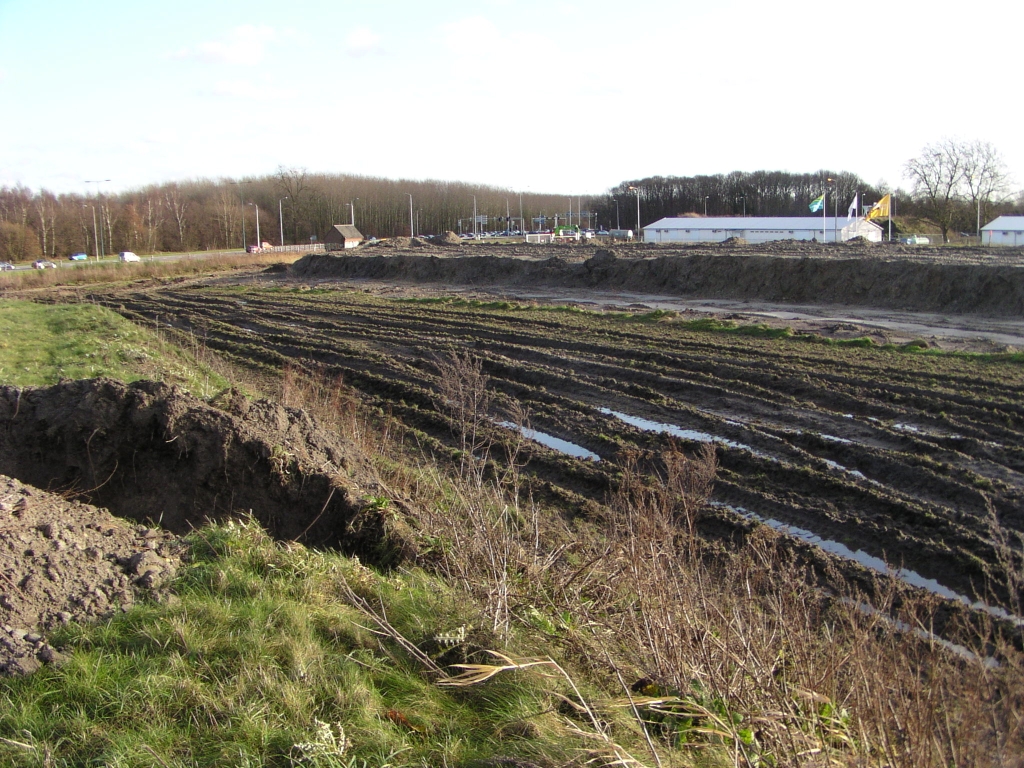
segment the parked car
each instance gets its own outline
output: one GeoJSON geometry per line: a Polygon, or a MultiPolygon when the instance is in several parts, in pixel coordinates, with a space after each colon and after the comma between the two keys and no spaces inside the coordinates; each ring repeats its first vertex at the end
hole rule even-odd
{"type": "Polygon", "coordinates": [[[42,270],[50,268],[56,268],[57,265],[54,262],[40,259],[33,262],[32,267],[36,269],[42,270]]]}
{"type": "Polygon", "coordinates": [[[12,263],[6,262],[0,262],[0,271],[10,271],[15,269],[12,263]]]}
{"type": "Polygon", "coordinates": [[[69,258],[70,261],[87,261],[88,257],[86,253],[82,252],[78,252],[70,255],[69,258]]]}
{"type": "Polygon", "coordinates": [[[119,258],[121,262],[139,262],[141,261],[140,257],[136,254],[129,251],[119,252],[119,258]]]}
{"type": "Polygon", "coordinates": [[[931,243],[929,237],[917,235],[919,236],[912,236],[906,237],[901,240],[901,243],[911,245],[927,245],[931,243]]]}

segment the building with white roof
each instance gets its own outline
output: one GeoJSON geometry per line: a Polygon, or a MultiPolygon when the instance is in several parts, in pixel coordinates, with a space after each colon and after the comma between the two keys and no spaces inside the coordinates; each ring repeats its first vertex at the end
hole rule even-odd
{"type": "Polygon", "coordinates": [[[882,227],[861,217],[853,219],[813,216],[808,217],[700,217],[664,218],[643,228],[645,242],[719,242],[735,237],[754,243],[788,239],[824,242],[842,242],[859,236],[871,242],[882,242],[882,227]]]}
{"type": "Polygon", "coordinates": [[[1004,245],[1011,246],[1024,245],[1024,216],[1000,216],[981,228],[981,241],[983,245],[1004,245]]]}

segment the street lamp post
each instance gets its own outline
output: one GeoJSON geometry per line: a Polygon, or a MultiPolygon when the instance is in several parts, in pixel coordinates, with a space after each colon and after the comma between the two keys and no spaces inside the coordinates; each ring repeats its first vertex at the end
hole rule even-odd
{"type": "Polygon", "coordinates": [[[641,236],[640,217],[640,207],[639,188],[631,186],[628,189],[635,192],[637,205],[637,214],[636,221],[637,219],[636,235],[635,235],[638,240],[641,236]]]}
{"type": "Polygon", "coordinates": [[[473,198],[473,233],[474,239],[477,239],[477,199],[475,195],[471,195],[473,198]]]}
{"type": "Polygon", "coordinates": [[[405,193],[409,198],[410,225],[410,238],[415,237],[414,221],[413,204],[413,196],[409,193],[405,193]]]}
{"type": "Polygon", "coordinates": [[[742,196],[739,196],[738,200],[742,200],[743,210],[743,217],[747,216],[746,215],[745,208],[745,195],[740,195],[742,196]]]}
{"type": "Polygon", "coordinates": [[[621,228],[619,202],[617,198],[614,198],[615,203],[616,207],[616,229],[621,231],[621,228]]]}
{"type": "MultiPolygon", "coordinates": [[[[100,260],[99,245],[97,223],[95,211],[95,206],[90,204],[89,206],[92,210],[92,215],[94,227],[94,247],[97,260],[98,262],[100,260]]],[[[84,204],[83,207],[87,207],[84,204]]]]}
{"type": "Polygon", "coordinates": [[[259,217],[259,206],[255,203],[248,203],[255,208],[256,212],[256,231],[257,236],[256,247],[258,251],[262,248],[262,244],[260,232],[259,217]]]}
{"type": "Polygon", "coordinates": [[[351,226],[355,227],[354,208],[354,202],[360,199],[358,197],[349,203],[351,214],[351,226]]]}
{"type": "Polygon", "coordinates": [[[290,199],[286,196],[283,198],[279,199],[279,215],[280,237],[280,245],[284,247],[283,215],[282,210],[282,205],[283,199],[290,199]]]}
{"type": "Polygon", "coordinates": [[[705,196],[704,201],[704,216],[707,217],[707,201],[709,200],[709,196],[705,196]]]}

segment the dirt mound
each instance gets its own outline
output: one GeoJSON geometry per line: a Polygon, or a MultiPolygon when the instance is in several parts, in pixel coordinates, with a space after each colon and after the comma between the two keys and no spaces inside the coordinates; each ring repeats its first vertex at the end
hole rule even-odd
{"type": "Polygon", "coordinates": [[[49,646],[42,633],[55,625],[103,618],[130,606],[143,595],[166,598],[163,586],[177,567],[177,540],[169,534],[142,526],[133,526],[110,515],[107,511],[27,486],[10,477],[0,476],[0,674],[29,674],[42,664],[60,661],[60,655],[49,646]]]}
{"type": "Polygon", "coordinates": [[[233,392],[220,409],[158,382],[138,382],[127,385],[109,379],[67,382],[49,388],[0,388],[0,472],[35,486],[67,493],[135,521],[149,521],[180,534],[207,521],[251,513],[274,537],[319,546],[339,547],[376,563],[387,557],[381,514],[360,500],[376,488],[375,473],[358,451],[340,437],[319,429],[306,412],[267,401],[251,401],[233,392]]]}
{"type": "Polygon", "coordinates": [[[442,245],[462,245],[463,241],[459,238],[457,234],[451,231],[449,231],[435,239],[435,243],[442,245]]]}
{"type": "MultiPolygon", "coordinates": [[[[452,257],[440,248],[430,253],[401,252],[373,257],[327,257],[311,253],[293,264],[289,274],[305,278],[375,279],[429,283],[502,286],[538,286],[603,289],[688,297],[770,301],[801,304],[829,304],[902,310],[1019,317],[1024,314],[1024,268],[1006,263],[946,263],[898,258],[899,254],[890,250],[880,259],[877,249],[864,249],[872,253],[852,253],[840,245],[835,256],[817,257],[814,244],[774,244],[784,255],[761,253],[734,252],[719,248],[682,249],[668,254],[653,246],[639,250],[635,247],[629,254],[640,253],[641,258],[617,258],[607,264],[607,256],[574,263],[567,259],[485,255],[452,257]]],[[[538,257],[554,254],[551,249],[534,251],[538,257]]]]}

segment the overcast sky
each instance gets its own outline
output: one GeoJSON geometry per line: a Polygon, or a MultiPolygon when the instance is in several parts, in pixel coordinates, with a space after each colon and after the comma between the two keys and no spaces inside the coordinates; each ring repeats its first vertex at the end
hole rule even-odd
{"type": "Polygon", "coordinates": [[[1008,1],[891,0],[887,2],[593,0],[566,3],[561,0],[174,0],[0,0],[0,185],[19,184],[61,192],[91,191],[85,180],[111,179],[101,187],[110,192],[171,180],[264,175],[284,167],[395,178],[459,180],[523,190],[598,194],[621,181],[653,175],[685,175],[762,169],[810,172],[826,167],[898,186],[903,164],[926,144],[947,137],[988,140],[1001,150],[1017,186],[1024,185],[1024,144],[1021,140],[1020,39],[1024,6],[1008,1]]]}

